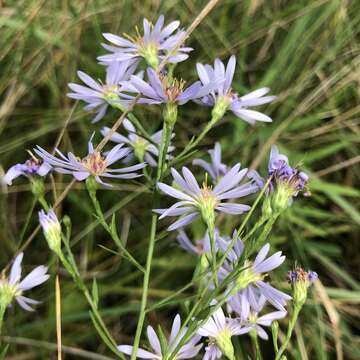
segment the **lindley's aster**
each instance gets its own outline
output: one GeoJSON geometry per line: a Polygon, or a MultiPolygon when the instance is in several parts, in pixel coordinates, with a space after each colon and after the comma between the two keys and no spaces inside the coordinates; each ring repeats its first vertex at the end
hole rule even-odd
{"type": "MultiPolygon", "coordinates": [[[[161,347],[161,343],[157,334],[151,326],[147,326],[147,336],[151,347],[153,351],[152,352],[139,348],[136,355],[137,358],[158,360],[167,359],[167,355],[174,351],[188,330],[185,326],[181,331],[181,317],[177,314],[173,322],[171,332],[168,340],[166,353],[161,347]]],[[[189,359],[195,357],[201,349],[202,344],[198,344],[201,338],[199,335],[195,335],[187,343],[180,347],[179,351],[176,355],[176,359],[189,359]]],[[[117,347],[119,351],[128,355],[131,355],[133,350],[133,346],[125,345],[121,345],[117,347]]]]}
{"type": "Polygon", "coordinates": [[[109,105],[118,105],[124,108],[129,104],[129,100],[121,97],[121,82],[129,80],[130,76],[134,73],[137,64],[129,64],[129,62],[122,62],[114,61],[109,63],[106,69],[106,76],[105,85],[96,81],[88,75],[81,71],[77,72],[78,76],[86,86],[81,85],[74,83],[69,83],[68,86],[73,92],[67,94],[68,97],[86,102],[87,104],[84,109],[87,111],[95,111],[96,115],[92,121],[94,123],[102,119],[104,116],[109,105]]]}
{"type": "MultiPolygon", "coordinates": [[[[242,297],[241,301],[244,303],[244,307],[242,317],[246,317],[247,307],[256,308],[256,299],[261,295],[270,303],[279,310],[285,311],[286,302],[290,300],[290,296],[276,289],[268,283],[263,281],[264,276],[269,272],[280,266],[286,260],[280,251],[267,258],[266,257],[270,249],[270,245],[266,244],[261,248],[253,262],[248,261],[244,264],[247,268],[240,273],[235,285],[230,286],[233,288],[239,287],[240,294],[236,295],[242,297]],[[248,289],[248,291],[243,290],[248,289]]],[[[227,255],[227,259],[223,264],[219,271],[218,276],[220,283],[231,273],[238,268],[238,264],[242,254],[244,246],[240,238],[237,238],[237,246],[232,249],[227,255]]],[[[229,244],[225,245],[223,243],[219,243],[220,248],[225,251],[229,244]]],[[[230,307],[234,307],[234,299],[229,298],[228,302],[230,307]]]]}
{"type": "Polygon", "coordinates": [[[256,121],[268,122],[272,121],[270,117],[260,112],[248,109],[251,107],[260,105],[272,102],[277,97],[273,96],[264,96],[271,90],[268,88],[261,88],[243,96],[240,96],[232,90],[231,86],[235,72],[236,60],[235,56],[231,56],[226,67],[222,61],[218,59],[216,59],[213,66],[209,65],[197,64],[197,71],[200,79],[203,85],[207,85],[217,79],[222,79],[223,81],[219,82],[217,87],[207,95],[196,102],[198,102],[206,106],[213,107],[217,117],[221,118],[227,110],[230,110],[238,117],[253,125],[256,121]]]}
{"type": "MultiPolygon", "coordinates": [[[[151,67],[156,68],[159,64],[178,43],[184,34],[184,31],[178,29],[180,25],[180,21],[174,21],[164,27],[164,16],[160,15],[154,26],[145,17],[143,21],[144,34],[142,36],[137,29],[137,35],[133,37],[126,35],[122,37],[109,33],[103,33],[104,38],[115,46],[103,44],[103,47],[112,53],[98,57],[98,60],[104,62],[116,60],[119,61],[127,61],[125,60],[135,61],[144,58],[151,67]]],[[[168,63],[177,63],[186,60],[189,52],[193,50],[192,48],[180,46],[168,59],[168,63]]]]}
{"type": "Polygon", "coordinates": [[[65,174],[72,174],[76,180],[83,181],[92,175],[98,183],[108,186],[112,184],[105,183],[101,178],[130,179],[136,178],[142,175],[135,172],[147,166],[143,163],[127,167],[113,169],[109,168],[112,164],[124,158],[129,154],[130,150],[126,148],[123,148],[123,144],[116,145],[105,157],[93,148],[92,137],[88,143],[88,155],[82,159],[76,157],[73,153],[69,152],[66,156],[56,148],[56,150],[58,157],[51,154],[39,146],[34,150],[45,162],[53,167],[55,171],[65,174]]]}
{"type": "Polygon", "coordinates": [[[20,281],[22,269],[21,265],[24,253],[20,253],[15,259],[10,270],[10,274],[8,278],[0,278],[0,300],[1,306],[9,306],[14,298],[22,308],[28,311],[33,311],[32,305],[40,304],[38,301],[23,296],[24,292],[33,288],[43,283],[48,280],[49,276],[47,273],[47,267],[43,266],[39,266],[32,270],[24,279],[20,281]]]}
{"type": "Polygon", "coordinates": [[[217,184],[213,188],[204,183],[202,187],[199,186],[194,176],[188,168],[182,167],[182,177],[173,167],[171,171],[175,184],[179,189],[163,183],[158,183],[159,189],[166,194],[180,200],[167,209],[155,209],[154,211],[161,214],[160,219],[169,216],[182,216],[168,228],[169,231],[174,230],[189,224],[201,215],[202,218],[206,224],[210,219],[215,216],[215,212],[221,212],[234,215],[241,214],[249,210],[250,206],[241,204],[224,202],[224,200],[239,198],[250,194],[258,190],[257,185],[251,182],[239,185],[247,173],[247,168],[240,170],[240,164],[236,164],[233,168],[231,168],[217,184]]]}
{"type": "Polygon", "coordinates": [[[220,306],[205,323],[198,329],[197,333],[200,335],[209,339],[209,343],[205,350],[206,351],[203,359],[214,359],[219,358],[223,352],[229,359],[234,359],[234,350],[231,341],[232,336],[240,334],[241,326],[240,322],[237,320],[225,317],[225,314],[220,306]]]}
{"type": "MultiPolygon", "coordinates": [[[[157,162],[155,158],[157,158],[159,154],[159,147],[161,142],[162,136],[162,130],[155,133],[151,136],[152,143],[145,139],[140,135],[138,135],[134,126],[128,119],[124,119],[123,124],[129,135],[124,136],[116,132],[111,135],[110,140],[117,143],[123,143],[127,145],[130,150],[131,148],[131,153],[127,156],[126,161],[130,161],[134,156],[140,161],[144,161],[153,167],[157,167],[157,162]]],[[[105,127],[101,130],[101,134],[105,137],[110,133],[111,129],[107,127],[105,127]]],[[[174,147],[170,145],[168,148],[168,152],[167,159],[171,158],[171,153],[174,149],[174,147]]]]}
{"type": "MultiPolygon", "coordinates": [[[[213,80],[206,85],[202,85],[200,81],[197,81],[185,89],[185,81],[169,77],[163,73],[157,73],[153,68],[148,68],[147,71],[148,79],[148,83],[146,82],[138,76],[132,74],[130,81],[123,84],[123,90],[130,92],[140,93],[141,97],[138,99],[138,103],[149,104],[175,103],[179,105],[182,105],[191,100],[198,99],[203,97],[210,93],[210,91],[217,87],[220,81],[214,78],[213,80]]],[[[130,95],[128,99],[132,99],[130,95]]]]}
{"type": "Polygon", "coordinates": [[[51,168],[49,165],[32,156],[32,158],[28,160],[24,163],[20,163],[12,166],[8,170],[2,179],[3,182],[8,185],[12,185],[12,181],[16,178],[20,176],[24,176],[29,177],[36,175],[43,177],[47,175],[50,172],[51,168]]]}

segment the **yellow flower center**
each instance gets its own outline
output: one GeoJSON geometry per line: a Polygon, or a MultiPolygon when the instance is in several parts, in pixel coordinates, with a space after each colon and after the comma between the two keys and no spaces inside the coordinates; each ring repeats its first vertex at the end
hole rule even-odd
{"type": "Polygon", "coordinates": [[[96,176],[100,175],[105,171],[107,167],[107,163],[105,159],[103,158],[99,152],[95,152],[90,154],[85,158],[82,161],[83,166],[93,175],[96,176]]]}

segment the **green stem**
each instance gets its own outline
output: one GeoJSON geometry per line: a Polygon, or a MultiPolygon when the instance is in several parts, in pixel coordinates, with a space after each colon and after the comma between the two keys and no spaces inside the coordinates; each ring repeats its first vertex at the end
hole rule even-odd
{"type": "Polygon", "coordinates": [[[216,287],[218,286],[217,269],[216,249],[215,244],[215,229],[214,222],[210,223],[209,221],[209,224],[207,224],[210,241],[211,253],[211,257],[210,261],[211,265],[213,278],[214,284],[216,287]]]}
{"type": "Polygon", "coordinates": [[[137,261],[128,251],[124,246],[115,228],[114,228],[107,223],[99,202],[96,196],[96,191],[90,189],[90,187],[89,186],[88,190],[92,202],[97,216],[98,216],[99,221],[102,226],[108,233],[114,241],[115,243],[120,249],[128,260],[141,271],[144,272],[144,269],[137,261]]]}
{"type": "Polygon", "coordinates": [[[295,306],[294,310],[290,319],[287,331],[287,335],[285,340],[276,355],[275,360],[279,360],[287,348],[288,345],[292,335],[293,330],[295,326],[297,319],[302,307],[300,306],[295,306]]]}
{"type": "Polygon", "coordinates": [[[221,118],[217,117],[213,116],[209,122],[207,123],[205,127],[199,135],[194,141],[190,141],[189,143],[178,156],[171,161],[170,164],[173,165],[180,161],[189,153],[195,148],[196,148],[198,144],[202,141],[207,134],[215,125],[220,119],[221,118]]]}
{"type": "Polygon", "coordinates": [[[0,305],[0,346],[1,344],[1,337],[2,331],[3,321],[6,310],[6,306],[2,305],[0,305]]]}
{"type": "Polygon", "coordinates": [[[99,326],[100,326],[100,330],[96,328],[101,338],[106,337],[107,341],[106,343],[111,351],[115,353],[118,357],[125,360],[125,356],[117,350],[117,345],[115,341],[111,335],[102,319],[97,307],[90,294],[83,280],[80,275],[79,271],[75,263],[68,261],[62,253],[60,253],[59,257],[65,268],[73,278],[76,285],[79,289],[84,295],[99,326]]]}
{"type": "Polygon", "coordinates": [[[262,360],[262,355],[258,339],[257,334],[255,330],[252,330],[250,334],[252,341],[255,347],[256,355],[256,360],[262,360]]]}
{"type": "MultiPolygon", "coordinates": [[[[131,357],[131,360],[135,360],[138,350],[140,339],[145,318],[145,312],[147,303],[151,266],[153,255],[155,242],[155,238],[157,225],[158,215],[153,213],[152,218],[149,245],[148,250],[144,277],[140,311],[136,332],[133,345],[133,349],[131,357]]],[[[157,204],[157,191],[155,194],[156,202],[157,204]]]]}

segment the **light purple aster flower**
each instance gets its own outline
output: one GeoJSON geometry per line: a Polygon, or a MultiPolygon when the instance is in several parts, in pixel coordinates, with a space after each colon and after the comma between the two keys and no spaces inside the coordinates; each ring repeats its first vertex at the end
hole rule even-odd
{"type": "MultiPolygon", "coordinates": [[[[152,352],[139,348],[136,355],[137,358],[159,360],[166,359],[168,354],[172,353],[176,348],[188,330],[185,326],[181,331],[181,317],[177,314],[173,322],[171,332],[168,341],[166,354],[161,347],[161,344],[158,336],[151,325],[147,327],[147,335],[149,343],[152,349],[152,352]]],[[[198,344],[202,336],[195,335],[187,343],[180,347],[179,351],[176,355],[176,359],[187,359],[195,357],[201,349],[202,344],[198,344]]],[[[133,350],[133,346],[125,345],[121,345],[117,347],[119,351],[127,355],[131,355],[133,350]]]]}
{"type": "Polygon", "coordinates": [[[21,265],[23,257],[23,253],[20,253],[15,259],[13,263],[11,268],[9,277],[6,279],[0,279],[0,301],[3,306],[9,306],[14,298],[20,306],[24,309],[28,311],[34,311],[31,305],[35,305],[41,303],[37,301],[23,296],[24,292],[33,288],[43,283],[48,280],[49,276],[47,273],[48,268],[44,266],[39,266],[32,270],[24,279],[20,281],[21,275],[22,270],[21,265]]]}
{"type": "Polygon", "coordinates": [[[191,100],[201,98],[206,95],[212,90],[218,86],[219,80],[215,79],[207,84],[203,86],[200,81],[197,81],[185,89],[185,81],[172,78],[171,79],[166,75],[162,73],[158,74],[154,69],[148,67],[147,71],[148,79],[148,83],[146,82],[138,76],[132,75],[129,82],[123,84],[123,91],[139,93],[143,96],[138,99],[138,103],[148,104],[152,104],[175,103],[181,106],[191,100]]]}
{"type": "Polygon", "coordinates": [[[249,333],[255,331],[258,336],[264,340],[268,340],[268,336],[263,327],[270,327],[273,321],[281,319],[285,317],[287,313],[286,311],[274,311],[261,316],[256,312],[250,313],[248,320],[242,323],[243,327],[239,331],[239,335],[249,333]]]}
{"type": "Polygon", "coordinates": [[[109,105],[117,105],[124,109],[129,104],[130,100],[121,97],[121,82],[129,80],[130,76],[134,73],[137,64],[129,64],[129,62],[122,62],[114,61],[109,63],[106,69],[106,77],[105,84],[96,81],[88,75],[81,71],[77,72],[78,76],[86,86],[70,83],[68,85],[73,92],[67,94],[68,97],[86,102],[87,104],[84,109],[87,111],[95,111],[96,115],[92,121],[94,123],[102,119],[104,116],[109,105]]]}
{"type": "MultiPolygon", "coordinates": [[[[286,302],[290,300],[290,296],[276,289],[266,282],[262,280],[266,273],[273,270],[281,265],[286,260],[281,251],[280,251],[267,258],[266,257],[270,249],[270,245],[266,244],[261,248],[254,261],[254,262],[245,264],[248,268],[239,274],[238,282],[242,282],[244,276],[250,279],[249,284],[243,289],[241,289],[240,294],[236,295],[241,298],[240,300],[242,304],[244,304],[243,312],[239,314],[243,319],[247,317],[248,309],[252,308],[256,308],[259,296],[262,296],[270,303],[279,310],[285,311],[286,302]]],[[[220,269],[218,275],[220,283],[221,282],[238,267],[238,263],[241,257],[244,247],[243,243],[239,237],[233,249],[227,254],[227,259],[220,269]]],[[[234,308],[234,301],[240,301],[235,297],[235,299],[229,298],[228,302],[231,308],[234,308]]],[[[226,250],[229,244],[219,243],[220,248],[224,251],[226,250]]]]}
{"type": "MultiPolygon", "coordinates": [[[[109,33],[103,33],[105,39],[115,46],[103,44],[103,47],[112,53],[101,56],[97,59],[104,62],[117,60],[118,61],[127,61],[125,60],[135,61],[144,58],[151,67],[156,68],[169,52],[177,45],[184,33],[182,30],[178,30],[180,23],[179,21],[174,21],[164,27],[164,17],[162,14],[154,25],[145,18],[143,21],[144,33],[142,36],[137,29],[137,35],[133,37],[126,35],[126,38],[109,33]]],[[[170,56],[168,60],[169,63],[177,63],[185,60],[189,57],[188,53],[194,49],[182,46],[177,49],[175,53],[170,56]]]]}
{"type": "Polygon", "coordinates": [[[113,186],[105,182],[100,178],[131,179],[136,178],[142,175],[135,172],[147,166],[143,163],[127,167],[114,169],[108,168],[114,163],[124,158],[129,154],[130,150],[122,147],[125,144],[117,144],[104,158],[101,153],[95,150],[92,143],[92,136],[88,144],[88,154],[85,158],[81,159],[70,152],[66,156],[56,148],[56,150],[58,157],[54,156],[39,146],[34,150],[44,161],[53,167],[55,171],[65,174],[72,174],[76,180],[81,181],[86,180],[89,176],[93,176],[98,183],[108,186],[113,186]]]}
{"type": "MultiPolygon", "coordinates": [[[[161,142],[162,134],[162,130],[155,133],[151,136],[152,143],[142,137],[143,136],[137,134],[134,126],[128,119],[124,119],[123,124],[128,133],[127,137],[120,134],[116,132],[111,135],[110,140],[117,143],[123,143],[127,145],[131,152],[124,161],[128,162],[134,159],[134,154],[139,161],[144,161],[152,167],[157,167],[157,162],[155,158],[157,158],[159,154],[159,147],[161,142]]],[[[105,127],[101,130],[101,134],[105,137],[110,133],[111,129],[107,127],[105,127]]],[[[167,159],[171,159],[171,153],[174,149],[174,147],[170,145],[168,148],[168,152],[167,159]]],[[[172,138],[173,136],[176,134],[172,134],[172,138]]]]}
{"type": "Polygon", "coordinates": [[[253,125],[257,121],[268,122],[272,121],[270,117],[260,112],[248,109],[251,107],[260,105],[272,102],[277,97],[273,96],[264,96],[271,90],[268,88],[262,88],[254,91],[244,96],[240,96],[232,90],[231,86],[235,70],[236,62],[235,56],[231,56],[226,67],[222,61],[218,59],[215,60],[213,67],[210,65],[197,64],[197,71],[202,84],[205,86],[214,81],[214,79],[223,79],[216,88],[198,102],[206,106],[213,107],[214,114],[220,118],[222,117],[227,110],[231,110],[236,116],[253,125]]]}
{"type": "Polygon", "coordinates": [[[159,188],[163,193],[180,200],[167,209],[155,209],[154,211],[161,214],[160,219],[168,216],[172,217],[177,216],[182,216],[168,228],[169,231],[174,230],[189,224],[201,215],[202,219],[207,222],[209,216],[213,216],[215,212],[221,212],[234,215],[241,214],[249,210],[250,206],[241,204],[224,202],[224,200],[235,199],[245,196],[257,191],[257,185],[250,182],[240,185],[239,184],[246,175],[247,169],[240,170],[240,164],[237,164],[228,171],[220,181],[216,184],[214,188],[210,187],[205,183],[200,187],[194,176],[188,168],[182,167],[182,177],[173,167],[171,170],[175,185],[178,189],[163,183],[158,183],[159,188]]]}
{"type": "Polygon", "coordinates": [[[268,167],[269,175],[273,176],[272,187],[276,187],[280,184],[285,185],[289,193],[290,199],[291,201],[291,196],[296,197],[300,191],[305,191],[304,195],[309,197],[310,193],[307,189],[307,184],[309,179],[308,175],[302,172],[297,169],[290,166],[288,159],[285,155],[279,153],[279,151],[276,145],[272,145],[268,167]]]}
{"type": "Polygon", "coordinates": [[[205,350],[206,351],[203,359],[213,359],[220,358],[223,353],[230,359],[235,358],[230,355],[233,354],[234,350],[231,341],[231,337],[235,335],[239,335],[241,330],[241,325],[239,321],[226,317],[221,307],[219,307],[205,323],[198,329],[197,333],[203,337],[208,337],[209,343],[205,350]]]}
{"type": "Polygon", "coordinates": [[[209,163],[201,159],[194,159],[192,163],[194,165],[200,166],[201,167],[209,174],[213,181],[213,182],[217,182],[220,178],[220,177],[224,176],[228,169],[227,165],[226,165],[222,163],[221,154],[221,147],[220,143],[216,142],[214,148],[214,149],[209,150],[208,153],[210,154],[211,162],[209,163]]]}
{"type": "Polygon", "coordinates": [[[31,158],[24,163],[20,163],[13,166],[7,171],[2,180],[6,185],[12,185],[12,181],[16,178],[20,176],[24,176],[29,177],[36,175],[43,177],[47,175],[50,171],[52,167],[47,164],[42,162],[34,157],[31,158]]]}
{"type": "MultiPolygon", "coordinates": [[[[211,246],[210,239],[208,231],[205,232],[205,234],[201,240],[196,240],[194,244],[189,238],[186,233],[183,229],[180,229],[176,238],[182,248],[188,252],[199,256],[203,254],[208,253],[211,251],[211,246]]],[[[215,251],[217,251],[218,247],[217,243],[218,241],[219,235],[219,231],[216,227],[214,232],[215,236],[215,251]]]]}

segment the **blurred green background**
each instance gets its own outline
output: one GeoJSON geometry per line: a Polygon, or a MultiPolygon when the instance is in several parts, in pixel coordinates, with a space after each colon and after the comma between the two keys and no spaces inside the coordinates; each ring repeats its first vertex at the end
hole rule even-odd
{"type": "MultiPolygon", "coordinates": [[[[311,197],[298,199],[276,226],[271,239],[275,247],[284,251],[289,259],[275,280],[284,290],[290,291],[285,279],[286,269],[298,264],[318,272],[322,284],[316,285],[296,327],[288,359],[360,359],[360,249],[359,236],[360,214],[360,151],[360,94],[360,1],[340,0],[285,1],[281,0],[222,0],[193,33],[187,44],[195,49],[190,59],[176,67],[176,74],[190,82],[196,79],[195,62],[212,63],[215,57],[225,60],[234,53],[238,62],[234,85],[235,90],[242,94],[266,85],[279,97],[277,102],[261,110],[273,117],[273,123],[250,126],[229,113],[202,143],[199,155],[204,154],[217,140],[222,143],[225,163],[232,164],[239,161],[245,166],[252,166],[265,173],[270,144],[277,143],[281,151],[287,154],[293,164],[300,164],[311,176],[311,197]]],[[[68,82],[76,81],[76,70],[81,69],[95,78],[104,78],[104,68],[96,63],[96,57],[105,53],[101,46],[103,32],[132,34],[137,24],[141,29],[143,16],[153,21],[163,13],[167,23],[178,18],[186,28],[207,2],[201,0],[133,1],[109,0],[0,1],[0,172],[27,158],[26,149],[32,149],[35,144],[51,148],[73,109],[61,147],[63,151],[73,150],[82,155],[86,153],[86,142],[93,130],[115,122],[118,114],[110,112],[96,127],[90,123],[91,116],[66,96],[68,82]]],[[[70,215],[73,225],[73,248],[85,278],[91,283],[93,277],[97,277],[101,299],[100,307],[105,320],[118,343],[132,343],[141,293],[142,277],[132,266],[100,246],[116,249],[93,217],[90,203],[81,184],[77,184],[62,206],[62,213],[70,215]]],[[[54,310],[54,277],[44,286],[32,293],[44,302],[33,314],[25,313],[15,305],[7,314],[6,341],[11,343],[8,359],[55,359],[56,336],[54,310]]],[[[119,227],[130,251],[143,264],[145,260],[152,203],[140,185],[122,184],[114,191],[101,191],[100,201],[109,214],[116,212],[119,227]]],[[[27,181],[18,179],[12,187],[2,189],[0,201],[0,260],[3,268],[37,224],[36,212],[27,181]],[[22,228],[32,213],[30,224],[23,234],[22,228]]],[[[87,305],[68,277],[60,268],[63,308],[63,344],[73,348],[65,349],[66,358],[81,358],[80,349],[90,351],[83,358],[102,359],[112,356],[101,342],[91,324],[87,305]]],[[[150,293],[150,306],[154,306],[190,281],[196,259],[180,250],[174,240],[174,233],[159,239],[156,245],[150,293]]],[[[210,111],[192,103],[181,109],[176,131],[175,145],[180,148],[209,121],[210,111]]],[[[184,312],[192,292],[188,290],[166,306],[148,313],[148,322],[168,326],[175,311],[184,312]]],[[[53,274],[57,271],[55,259],[50,255],[42,235],[37,235],[26,251],[26,268],[49,261],[53,274]]],[[[149,132],[161,127],[160,109],[136,107],[135,112],[149,132]]],[[[223,233],[231,234],[242,218],[234,217],[220,222],[223,233]]],[[[56,177],[56,188],[60,193],[70,179],[66,177],[56,177]]],[[[197,224],[188,232],[201,238],[203,229],[197,224]]]]}

